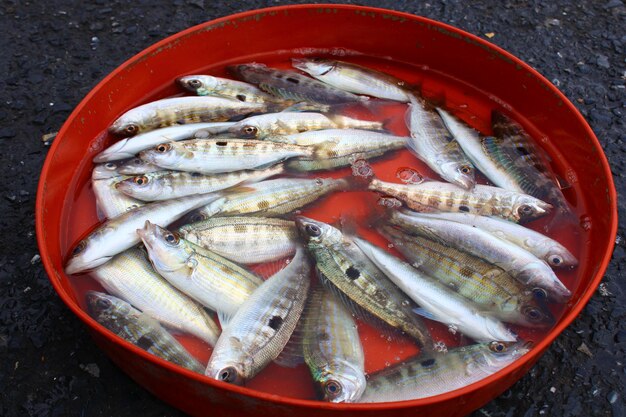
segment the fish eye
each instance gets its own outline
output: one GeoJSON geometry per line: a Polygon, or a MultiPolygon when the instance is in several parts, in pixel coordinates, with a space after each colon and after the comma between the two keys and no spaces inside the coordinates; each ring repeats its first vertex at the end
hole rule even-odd
{"type": "Polygon", "coordinates": [[[534,210],[532,206],[526,204],[519,206],[518,213],[522,216],[529,216],[533,214],[534,212],[534,210]]]}
{"type": "Polygon", "coordinates": [[[188,80],[188,85],[193,88],[198,88],[202,86],[202,82],[198,79],[192,79],[188,80]]]}
{"type": "Polygon", "coordinates": [[[72,251],[72,256],[75,256],[81,253],[85,249],[86,245],[87,244],[83,241],[81,241],[72,251]]]}
{"type": "Polygon", "coordinates": [[[224,382],[230,383],[234,383],[237,379],[237,373],[235,368],[233,367],[228,367],[221,370],[218,375],[218,379],[224,382]]]}
{"type": "Polygon", "coordinates": [[[341,384],[338,382],[334,380],[328,380],[324,385],[324,391],[327,396],[333,398],[331,397],[336,397],[341,394],[342,390],[341,384]]]}
{"type": "Polygon", "coordinates": [[[541,288],[534,288],[532,291],[534,297],[539,300],[545,300],[547,297],[547,293],[545,289],[541,288]]]}
{"type": "Polygon", "coordinates": [[[318,226],[311,224],[305,226],[305,230],[307,234],[313,237],[317,237],[321,235],[321,230],[318,226]]]}
{"type": "Polygon", "coordinates": [[[534,322],[538,321],[542,318],[542,314],[537,308],[531,307],[529,307],[524,310],[524,314],[530,321],[534,322]]]}
{"type": "Polygon", "coordinates": [[[166,143],[158,145],[157,144],[156,151],[160,153],[164,153],[168,152],[171,148],[171,145],[166,143]]]}
{"type": "Polygon", "coordinates": [[[257,132],[258,134],[258,129],[254,126],[245,126],[242,130],[243,133],[248,136],[256,136],[257,132]]]}
{"type": "Polygon", "coordinates": [[[490,350],[494,351],[492,352],[501,353],[506,351],[506,349],[507,349],[505,344],[501,342],[491,342],[489,346],[490,350]]]}
{"type": "Polygon", "coordinates": [[[98,298],[96,302],[96,306],[102,310],[107,309],[111,306],[111,301],[105,298],[98,298]]]}
{"type": "Polygon", "coordinates": [[[558,266],[562,264],[563,263],[563,259],[561,256],[557,255],[552,255],[549,260],[549,263],[553,265],[554,266],[558,266]]]}
{"type": "Polygon", "coordinates": [[[136,176],[138,177],[134,177],[133,182],[138,185],[140,186],[145,185],[147,185],[149,181],[148,177],[144,176],[136,176]]]}
{"type": "Polygon", "coordinates": [[[106,169],[111,170],[113,170],[117,168],[117,165],[111,162],[109,162],[104,165],[106,169]]]}
{"type": "Polygon", "coordinates": [[[172,245],[174,245],[178,244],[180,239],[178,235],[170,232],[164,235],[164,238],[166,242],[172,245]]]}
{"type": "Polygon", "coordinates": [[[468,165],[462,165],[459,169],[461,173],[466,174],[470,174],[472,171],[472,167],[468,165]]]}
{"type": "Polygon", "coordinates": [[[135,158],[132,162],[136,165],[143,165],[143,160],[139,159],[140,158],[135,158]]]}
{"type": "Polygon", "coordinates": [[[133,134],[137,133],[138,129],[139,129],[137,125],[135,124],[129,124],[124,128],[124,132],[128,134],[133,134]]]}

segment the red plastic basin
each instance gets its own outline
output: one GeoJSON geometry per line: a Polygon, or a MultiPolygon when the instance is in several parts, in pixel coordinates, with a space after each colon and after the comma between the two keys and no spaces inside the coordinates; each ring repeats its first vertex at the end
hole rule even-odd
{"type": "Polygon", "coordinates": [[[399,416],[410,415],[462,416],[478,408],[504,391],[525,374],[549,345],[580,312],[597,287],[608,264],[615,240],[617,221],[616,194],[608,163],[594,134],[574,106],[542,76],[514,56],[470,34],[438,22],[400,12],[348,5],[297,5],[251,11],[219,19],[194,27],[161,41],[127,61],[96,86],[77,107],[63,126],[50,150],[42,171],[37,197],[36,220],[38,242],[43,263],[55,290],[67,305],[88,327],[96,343],[132,378],[161,399],[194,416],[225,415],[252,416],[261,413],[274,416],[373,415],[399,416]],[[93,156],[102,146],[102,133],[115,118],[128,109],[151,98],[176,93],[172,79],[219,63],[252,61],[255,56],[292,56],[296,48],[334,49],[341,48],[387,59],[396,64],[417,65],[435,74],[441,73],[482,92],[502,106],[510,106],[548,140],[541,145],[559,155],[554,165],[571,167],[563,174],[576,188],[585,228],[580,237],[584,256],[578,270],[579,281],[573,299],[555,328],[526,355],[512,365],[486,379],[465,388],[427,399],[385,404],[331,404],[283,397],[214,381],[166,362],[114,336],[95,322],[80,308],[70,282],[63,271],[63,260],[68,246],[76,236],[68,236],[69,213],[78,189],[87,182],[93,156]]]}

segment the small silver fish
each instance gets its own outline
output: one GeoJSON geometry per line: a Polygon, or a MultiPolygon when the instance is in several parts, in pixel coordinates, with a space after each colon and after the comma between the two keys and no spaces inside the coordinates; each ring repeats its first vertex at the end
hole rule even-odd
{"type": "Polygon", "coordinates": [[[205,372],[207,376],[225,382],[242,385],[261,371],[265,366],[278,357],[290,338],[299,320],[305,304],[310,284],[310,267],[303,249],[299,248],[289,265],[266,280],[243,304],[223,331],[215,346],[205,372]]]}
{"type": "Polygon", "coordinates": [[[140,175],[155,172],[163,171],[163,168],[157,166],[149,163],[140,159],[141,158],[136,157],[129,160],[121,161],[118,172],[124,175],[140,175]]]}
{"type": "Polygon", "coordinates": [[[113,218],[131,209],[142,206],[144,203],[117,190],[115,186],[118,182],[123,181],[129,177],[118,175],[117,169],[119,164],[110,162],[109,163],[101,164],[95,166],[92,172],[92,187],[96,200],[96,205],[99,215],[100,220],[113,218]]]}
{"type": "Polygon", "coordinates": [[[116,297],[95,291],[89,291],[86,295],[88,312],[97,322],[123,339],[156,356],[198,373],[203,373],[204,367],[169,333],[154,319],[134,308],[126,302],[116,297]]]}
{"type": "Polygon", "coordinates": [[[187,90],[200,96],[215,96],[238,100],[243,102],[266,103],[272,103],[280,101],[275,97],[266,93],[253,85],[243,82],[209,75],[199,74],[195,74],[177,78],[177,83],[187,90]]]}

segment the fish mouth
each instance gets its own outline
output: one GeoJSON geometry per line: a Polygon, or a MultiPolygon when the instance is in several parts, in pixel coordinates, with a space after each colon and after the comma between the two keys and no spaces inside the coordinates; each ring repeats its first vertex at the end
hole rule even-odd
{"type": "Polygon", "coordinates": [[[292,58],[291,61],[292,62],[292,66],[296,68],[304,71],[307,67],[308,60],[307,60],[303,58],[292,58]]]}
{"type": "Polygon", "coordinates": [[[474,179],[469,177],[463,176],[457,176],[459,177],[455,178],[455,183],[466,190],[469,190],[473,189],[476,183],[474,179]]]}
{"type": "Polygon", "coordinates": [[[134,154],[122,152],[124,148],[128,142],[128,139],[122,139],[111,146],[94,157],[93,160],[94,163],[101,163],[110,161],[123,159],[130,158],[134,157],[134,154]]]}
{"type": "Polygon", "coordinates": [[[196,91],[196,89],[190,86],[188,82],[191,78],[192,77],[185,76],[181,77],[180,77],[175,80],[176,84],[189,91],[194,92],[196,91]]]}
{"type": "Polygon", "coordinates": [[[97,258],[93,260],[87,261],[79,257],[71,258],[68,262],[63,271],[68,275],[74,275],[82,272],[86,272],[94,269],[106,263],[114,257],[110,256],[102,256],[104,257],[97,258]]]}
{"type": "Polygon", "coordinates": [[[154,247],[153,242],[156,238],[157,232],[157,225],[152,223],[148,220],[145,221],[144,227],[140,229],[136,229],[136,232],[149,251],[154,247]]]}

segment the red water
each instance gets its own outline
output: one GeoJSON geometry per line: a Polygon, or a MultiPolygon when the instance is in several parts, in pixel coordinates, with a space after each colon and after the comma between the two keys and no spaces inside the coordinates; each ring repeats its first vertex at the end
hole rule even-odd
{"type": "MultiPolygon", "coordinates": [[[[557,177],[570,180],[569,186],[563,192],[578,220],[584,218],[583,200],[572,170],[551,144],[549,138],[498,98],[489,96],[464,83],[428,69],[368,56],[352,55],[342,59],[387,72],[421,89],[423,95],[449,110],[483,133],[490,134],[490,116],[493,109],[504,110],[522,124],[551,159],[550,164],[557,177]]],[[[336,223],[346,215],[356,220],[359,234],[382,247],[387,247],[388,242],[368,227],[368,220],[380,197],[373,192],[350,191],[336,193],[303,210],[302,215],[330,223],[336,223]]],[[[578,272],[585,269],[586,259],[585,244],[588,232],[577,220],[573,223],[553,214],[525,225],[550,236],[566,246],[581,261],[578,269],[556,271],[559,279],[576,295],[581,278],[578,272]]],[[[92,164],[85,160],[73,201],[66,208],[65,224],[62,230],[68,230],[62,245],[66,254],[83,237],[98,224],[94,198],[89,181],[92,164]]],[[[249,383],[248,387],[284,396],[311,399],[315,398],[312,381],[307,368],[303,364],[293,369],[271,364],[249,383]]],[[[359,331],[364,348],[366,361],[366,372],[370,373],[410,357],[419,351],[412,340],[402,337],[390,342],[376,329],[359,321],[359,331]]],[[[385,181],[400,182],[395,174],[400,167],[412,167],[427,177],[438,179],[437,175],[407,151],[403,150],[392,153],[383,158],[370,162],[377,176],[385,181]]],[[[404,120],[406,104],[375,106],[376,115],[370,110],[355,108],[345,110],[342,114],[356,118],[386,121],[386,128],[397,135],[409,135],[404,120]]],[[[232,62],[224,62],[205,68],[201,72],[218,76],[228,76],[224,69],[226,65],[255,61],[279,68],[290,68],[289,59],[295,53],[279,51],[270,56],[248,56],[232,62]]],[[[427,320],[435,340],[441,340],[449,347],[472,342],[466,338],[451,334],[446,326],[427,320]]],[[[211,351],[209,346],[190,336],[176,336],[201,363],[207,363],[211,351]]],[[[91,277],[85,275],[70,278],[80,305],[85,308],[84,293],[88,290],[103,290],[91,277]]],[[[535,330],[512,325],[512,329],[523,339],[537,341],[544,337],[550,329],[535,330]]],[[[146,98],[146,102],[180,93],[173,85],[168,85],[146,98]]],[[[333,171],[314,173],[312,177],[341,177],[352,175],[349,167],[333,171]]],[[[116,140],[103,132],[102,136],[94,139],[93,145],[102,150],[116,140]]],[[[574,299],[567,305],[552,304],[551,309],[557,320],[562,316],[567,307],[575,303],[574,299]]],[[[490,184],[480,173],[477,178],[479,183],[490,184]]]]}

